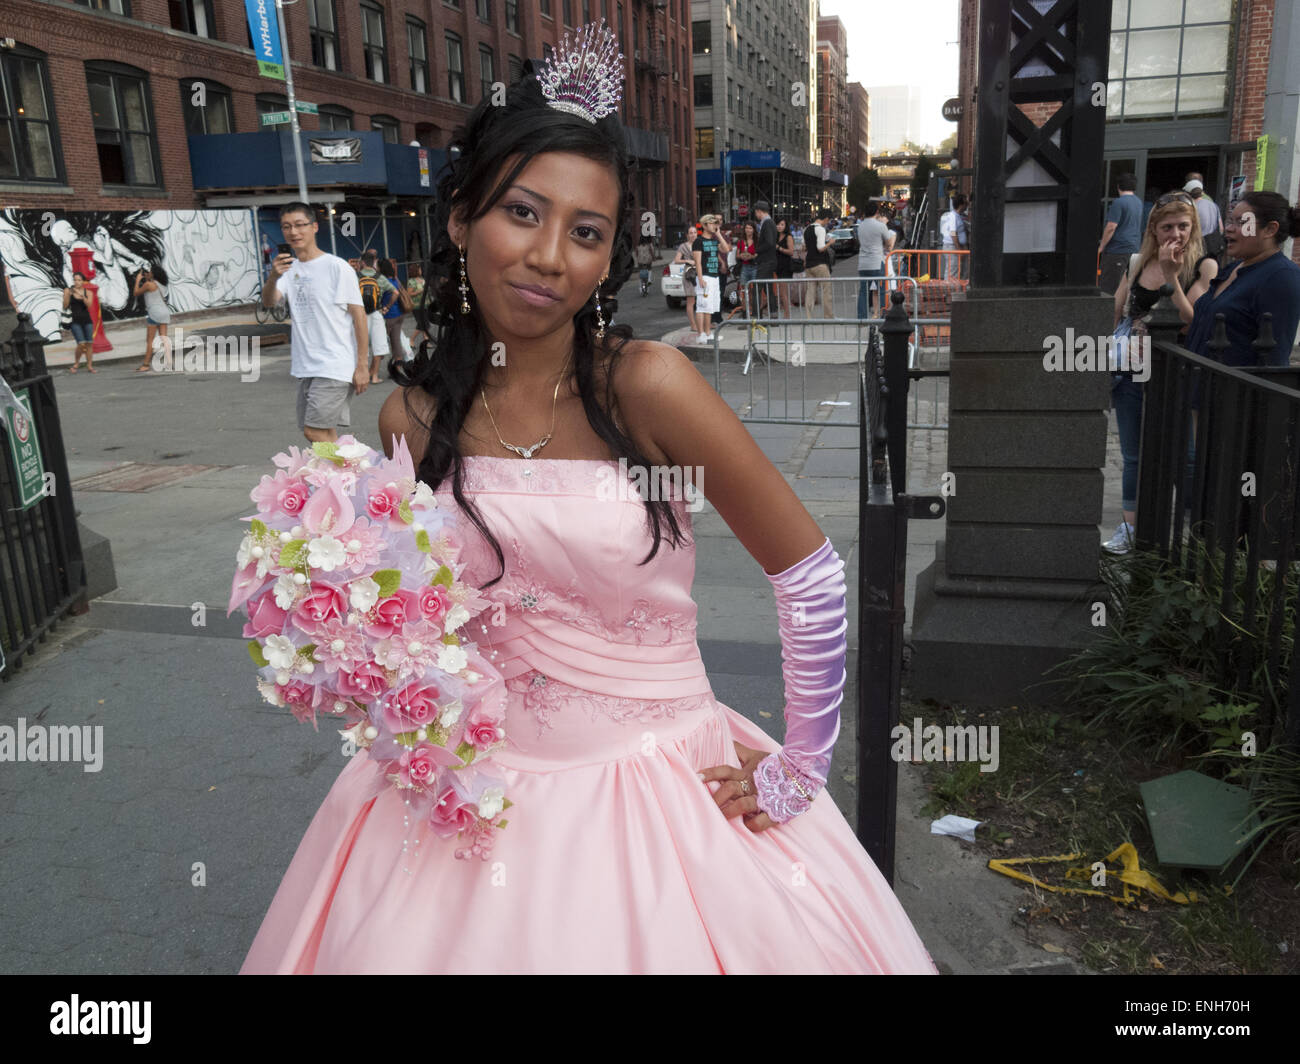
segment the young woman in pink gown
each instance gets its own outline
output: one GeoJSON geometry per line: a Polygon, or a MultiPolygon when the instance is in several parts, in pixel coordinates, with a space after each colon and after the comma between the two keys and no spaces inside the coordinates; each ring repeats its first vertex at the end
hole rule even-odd
{"type": "MultiPolygon", "coordinates": [[[[429,342],[413,363],[392,369],[402,387],[385,402],[378,429],[386,452],[404,436],[423,479],[461,519],[460,573],[492,601],[469,632],[506,679],[508,745],[493,756],[514,806],[487,860],[455,858],[458,842],[406,827],[398,791],[369,796],[375,765],[361,753],[344,768],[307,830],[241,969],[252,973],[934,973],[933,963],[897,900],[823,787],[838,726],[845,650],[843,565],[833,547],[732,411],[679,351],[604,324],[631,266],[641,219],[628,217],[628,158],[610,97],[528,66],[501,106],[479,105],[456,136],[448,175],[439,183],[429,342]],[[701,490],[769,577],[777,597],[787,700],[784,745],[713,696],[697,645],[689,506],[701,490]],[[684,470],[677,492],[638,494],[635,476],[655,466],[684,470]]],[[[606,53],[592,61],[617,92],[620,66],[606,53]]]]}

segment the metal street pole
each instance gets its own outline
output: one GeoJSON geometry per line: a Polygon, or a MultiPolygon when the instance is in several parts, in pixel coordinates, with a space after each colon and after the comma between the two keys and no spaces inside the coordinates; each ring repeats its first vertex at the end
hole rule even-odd
{"type": "Polygon", "coordinates": [[[276,7],[283,52],[287,94],[292,138],[300,200],[304,203],[308,202],[304,167],[299,136],[300,131],[295,103],[291,57],[286,24],[283,11],[284,5],[283,0],[276,0],[276,7]]]}

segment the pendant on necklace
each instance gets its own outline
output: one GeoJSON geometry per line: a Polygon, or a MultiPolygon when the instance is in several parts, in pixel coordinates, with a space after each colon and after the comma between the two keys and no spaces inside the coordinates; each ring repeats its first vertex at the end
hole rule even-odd
{"type": "Polygon", "coordinates": [[[516,445],[504,444],[508,448],[526,459],[531,459],[536,452],[553,437],[549,434],[530,447],[524,448],[516,445]]]}

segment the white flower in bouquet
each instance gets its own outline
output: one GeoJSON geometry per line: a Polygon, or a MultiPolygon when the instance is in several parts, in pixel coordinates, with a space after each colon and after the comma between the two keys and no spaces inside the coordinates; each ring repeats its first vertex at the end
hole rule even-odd
{"type": "Polygon", "coordinates": [[[477,807],[479,816],[486,820],[490,820],[504,809],[505,796],[503,788],[492,786],[484,789],[479,799],[477,807]]]}
{"type": "Polygon", "coordinates": [[[351,608],[362,613],[369,611],[378,601],[380,589],[379,584],[368,576],[352,581],[349,585],[349,604],[351,608]]]}
{"type": "Polygon", "coordinates": [[[439,652],[437,666],[445,672],[455,675],[465,669],[468,664],[468,657],[465,651],[459,646],[448,644],[444,644],[439,652]]]}
{"type": "Polygon", "coordinates": [[[281,635],[268,635],[263,650],[268,665],[277,670],[289,670],[292,666],[298,649],[289,637],[281,635]]]}
{"type": "Polygon", "coordinates": [[[309,541],[307,563],[309,567],[321,569],[327,573],[341,567],[347,562],[345,545],[332,535],[326,534],[309,541]]]}

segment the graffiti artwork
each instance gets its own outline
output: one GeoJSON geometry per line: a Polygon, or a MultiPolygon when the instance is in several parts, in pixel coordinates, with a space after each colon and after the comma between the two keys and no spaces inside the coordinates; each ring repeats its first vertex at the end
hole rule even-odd
{"type": "Polygon", "coordinates": [[[59,340],[62,290],[72,284],[73,272],[83,272],[96,285],[105,322],[145,316],[144,299],[133,294],[134,277],[140,269],[162,267],[169,281],[165,298],[174,313],[252,302],[261,284],[247,211],[192,211],[78,212],[9,207],[0,212],[0,255],[18,313],[30,314],[34,325],[48,341],[59,340]]]}

